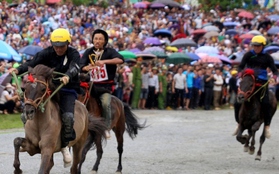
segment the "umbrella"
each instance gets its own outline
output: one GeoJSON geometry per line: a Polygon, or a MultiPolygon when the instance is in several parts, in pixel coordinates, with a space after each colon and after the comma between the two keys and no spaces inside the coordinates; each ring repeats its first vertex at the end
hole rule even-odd
{"type": "Polygon", "coordinates": [[[134,52],[123,50],[125,51],[119,51],[119,54],[123,56],[124,58],[125,59],[129,59],[138,57],[135,55],[137,54],[132,53],[134,52]]]}
{"type": "Polygon", "coordinates": [[[197,54],[193,53],[186,53],[186,55],[187,55],[193,60],[199,60],[200,58],[197,54]]]}
{"type": "Polygon", "coordinates": [[[145,53],[150,53],[154,55],[158,58],[167,58],[168,56],[165,52],[155,51],[150,51],[152,52],[147,52],[145,53]]]}
{"type": "Polygon", "coordinates": [[[176,39],[186,38],[187,37],[186,34],[182,33],[178,33],[180,34],[175,35],[172,40],[173,41],[178,40],[176,39]]]}
{"type": "Polygon", "coordinates": [[[234,29],[229,29],[224,33],[227,35],[235,35],[239,33],[234,29]]]}
{"type": "Polygon", "coordinates": [[[167,51],[171,51],[176,52],[178,51],[178,48],[170,46],[167,46],[166,49],[167,51]]]}
{"type": "Polygon", "coordinates": [[[254,18],[254,15],[250,12],[246,11],[242,11],[237,15],[240,17],[252,19],[254,18]]]}
{"type": "Polygon", "coordinates": [[[221,63],[222,61],[217,57],[213,55],[209,55],[205,53],[198,53],[199,58],[200,56],[199,62],[214,63],[221,63]]]}
{"type": "Polygon", "coordinates": [[[193,47],[197,46],[197,45],[193,40],[185,38],[180,38],[182,39],[178,39],[174,41],[170,44],[170,46],[179,47],[185,47],[189,46],[193,47]]]}
{"type": "Polygon", "coordinates": [[[254,35],[247,33],[245,34],[240,35],[240,38],[243,39],[251,39],[255,36],[254,35]]]}
{"type": "Polygon", "coordinates": [[[274,14],[267,17],[267,18],[273,21],[278,21],[279,19],[279,15],[278,14],[274,14]]]}
{"type": "Polygon", "coordinates": [[[22,53],[28,55],[33,56],[37,53],[43,50],[43,48],[39,46],[33,45],[30,45],[26,46],[18,50],[19,53],[22,53]]]}
{"type": "Polygon", "coordinates": [[[240,24],[241,23],[229,21],[225,21],[227,22],[223,22],[223,25],[227,27],[232,26],[236,26],[240,24]]]}
{"type": "Polygon", "coordinates": [[[167,37],[171,37],[172,36],[171,31],[170,31],[167,29],[159,29],[154,32],[154,36],[160,36],[167,37]]]}
{"type": "Polygon", "coordinates": [[[216,31],[209,31],[211,32],[207,32],[204,36],[204,37],[209,38],[214,37],[219,35],[220,34],[216,31]]]}
{"type": "Polygon", "coordinates": [[[208,56],[213,56],[219,58],[223,63],[227,63],[231,64],[232,62],[227,56],[223,55],[210,55],[208,56]]]}
{"type": "Polygon", "coordinates": [[[162,3],[156,2],[154,4],[153,2],[150,6],[150,8],[164,8],[166,5],[162,3]]]}
{"type": "Polygon", "coordinates": [[[256,30],[252,30],[248,32],[248,34],[257,35],[262,35],[262,33],[260,31],[256,30]]]}
{"type": "Polygon", "coordinates": [[[142,57],[143,60],[151,60],[157,57],[156,56],[156,55],[148,53],[140,52],[141,53],[137,53],[136,56],[138,57],[142,57]]]}
{"type": "Polygon", "coordinates": [[[46,2],[47,4],[51,4],[60,3],[61,0],[47,0],[46,2]]]}
{"type": "Polygon", "coordinates": [[[278,34],[279,32],[279,27],[277,26],[273,27],[271,27],[267,32],[268,34],[273,35],[278,34]]]}
{"type": "Polygon", "coordinates": [[[212,26],[212,23],[206,23],[202,25],[202,28],[209,26],[212,26]]]}
{"type": "Polygon", "coordinates": [[[147,8],[147,4],[142,2],[137,2],[132,6],[135,8],[147,8]]]}
{"type": "Polygon", "coordinates": [[[198,48],[195,50],[196,55],[198,53],[216,54],[219,54],[219,50],[217,48],[210,46],[202,46],[198,48]]]}
{"type": "MultiPolygon", "coordinates": [[[[179,27],[180,26],[176,23],[172,25],[168,28],[169,30],[174,29],[178,29],[179,27]]],[[[182,32],[182,34],[183,34],[183,33],[182,32]]]]}
{"type": "Polygon", "coordinates": [[[273,58],[273,59],[278,61],[279,59],[279,52],[275,52],[275,53],[270,54],[273,58]]]}
{"type": "Polygon", "coordinates": [[[242,52],[238,52],[234,53],[228,57],[231,61],[232,60],[233,63],[240,63],[243,57],[244,53],[242,52]]]}
{"type": "Polygon", "coordinates": [[[8,8],[16,7],[20,4],[16,3],[12,3],[8,5],[8,8]]]}
{"type": "Polygon", "coordinates": [[[22,58],[21,57],[10,45],[5,42],[1,40],[0,41],[0,59],[10,60],[21,61],[22,58]]]}
{"type": "Polygon", "coordinates": [[[203,28],[205,30],[209,32],[210,31],[214,31],[219,32],[219,28],[215,26],[207,26],[203,28]]]}
{"type": "Polygon", "coordinates": [[[223,23],[219,21],[215,21],[212,23],[213,25],[218,27],[220,31],[222,31],[224,27],[223,23]]]}
{"type": "Polygon", "coordinates": [[[188,55],[181,53],[173,53],[166,59],[166,63],[180,64],[181,63],[188,63],[192,61],[193,61],[188,55]]]}
{"type": "Polygon", "coordinates": [[[159,47],[149,47],[145,49],[144,50],[143,52],[151,53],[152,52],[164,52],[164,49],[159,47]]]}
{"type": "Polygon", "coordinates": [[[264,48],[264,52],[271,52],[269,51],[274,52],[279,51],[279,47],[277,46],[268,46],[264,48]]]}
{"type": "Polygon", "coordinates": [[[181,5],[179,3],[172,0],[158,0],[153,2],[154,3],[161,3],[170,7],[181,7],[181,5]]]}
{"type": "Polygon", "coordinates": [[[12,75],[8,72],[3,74],[0,76],[0,85],[2,86],[6,86],[6,84],[11,82],[12,76],[12,75]]]}
{"type": "Polygon", "coordinates": [[[160,40],[156,37],[148,37],[150,38],[146,38],[143,42],[143,43],[153,45],[161,45],[161,44],[160,40]]]}
{"type": "Polygon", "coordinates": [[[207,31],[204,29],[197,29],[193,31],[192,34],[205,34],[207,31]]]}
{"type": "Polygon", "coordinates": [[[130,49],[129,51],[134,53],[138,53],[142,51],[141,50],[137,48],[132,48],[134,49],[130,49]]]}

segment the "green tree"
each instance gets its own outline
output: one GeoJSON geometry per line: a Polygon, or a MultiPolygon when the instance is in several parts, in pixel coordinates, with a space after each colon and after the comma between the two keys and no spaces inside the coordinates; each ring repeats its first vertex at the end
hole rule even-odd
{"type": "MultiPolygon", "coordinates": [[[[202,8],[206,11],[208,11],[212,9],[216,9],[216,7],[220,7],[218,8],[222,11],[231,10],[235,8],[241,8],[243,4],[243,0],[198,0],[198,1],[202,6],[202,8]]],[[[252,1],[250,0],[244,0],[247,1],[252,1]]]]}

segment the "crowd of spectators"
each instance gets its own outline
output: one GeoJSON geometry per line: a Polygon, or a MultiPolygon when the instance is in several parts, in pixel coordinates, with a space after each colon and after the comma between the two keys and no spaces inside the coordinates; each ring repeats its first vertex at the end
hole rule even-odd
{"type": "MultiPolygon", "coordinates": [[[[11,45],[16,50],[28,45],[37,45],[43,48],[50,46],[49,37],[51,32],[60,27],[68,29],[72,36],[71,45],[80,51],[93,46],[91,42],[92,33],[94,29],[101,28],[107,31],[110,37],[108,45],[119,51],[137,49],[141,51],[148,47],[154,47],[143,42],[146,38],[154,36],[154,31],[161,29],[167,29],[171,32],[171,36],[158,36],[162,44],[156,46],[162,48],[168,54],[173,52],[194,53],[197,48],[203,46],[211,46],[217,48],[220,55],[229,56],[234,55],[241,55],[250,50],[249,39],[243,39],[239,36],[250,31],[258,31],[271,43],[278,44],[279,34],[267,34],[271,27],[279,25],[279,21],[268,17],[274,14],[265,10],[253,12],[254,18],[238,16],[239,11],[235,10],[222,12],[217,8],[206,12],[198,7],[181,8],[168,6],[161,8],[135,8],[131,5],[118,3],[104,8],[98,5],[86,5],[75,6],[71,3],[50,5],[42,5],[24,2],[11,6],[3,0],[0,6],[0,39],[11,45]],[[181,47],[176,50],[168,50],[167,46],[180,34],[194,41],[198,45],[194,47],[181,47]],[[218,35],[204,37],[206,33],[198,34],[194,32],[206,25],[214,25],[218,27],[218,35]],[[225,21],[234,23],[229,26],[224,25],[225,21]],[[228,33],[228,29],[234,29],[236,33],[228,33]]],[[[195,62],[190,64],[166,64],[161,59],[145,60],[140,59],[129,61],[118,67],[117,74],[115,95],[124,101],[130,103],[132,108],[137,109],[153,108],[166,109],[194,109],[201,107],[206,110],[213,109],[219,110],[225,103],[232,108],[235,100],[235,95],[237,88],[237,67],[230,63],[195,62]],[[137,68],[141,74],[135,75],[137,68]],[[140,79],[140,87],[135,82],[140,79]],[[140,92],[135,92],[135,88],[140,88],[140,92]],[[184,82],[179,81],[183,74],[184,82]],[[133,102],[133,97],[138,100],[133,102]]],[[[14,65],[6,61],[2,61],[1,74],[14,65]]],[[[278,81],[275,77],[273,83],[269,85],[271,90],[276,91],[278,81]]],[[[24,60],[28,60],[30,56],[22,55],[24,60]]]]}

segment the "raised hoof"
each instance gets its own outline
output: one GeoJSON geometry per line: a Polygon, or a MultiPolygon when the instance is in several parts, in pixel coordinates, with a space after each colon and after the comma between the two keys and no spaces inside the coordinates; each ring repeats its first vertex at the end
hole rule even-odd
{"type": "Polygon", "coordinates": [[[260,161],[261,161],[261,156],[257,155],[255,158],[255,160],[260,161]]]}
{"type": "Polygon", "coordinates": [[[67,168],[71,166],[71,162],[69,163],[65,163],[64,161],[64,168],[67,168]]]}
{"type": "Polygon", "coordinates": [[[89,173],[92,174],[97,174],[97,171],[93,170],[89,173]]]}
{"type": "Polygon", "coordinates": [[[249,150],[249,147],[245,147],[245,145],[243,151],[246,152],[250,151],[249,150]]]}

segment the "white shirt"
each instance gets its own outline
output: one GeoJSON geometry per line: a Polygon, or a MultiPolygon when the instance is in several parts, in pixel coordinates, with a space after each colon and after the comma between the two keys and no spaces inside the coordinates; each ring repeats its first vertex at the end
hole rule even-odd
{"type": "Polygon", "coordinates": [[[159,84],[158,79],[158,75],[154,75],[154,73],[151,78],[149,75],[149,79],[148,82],[149,86],[151,86],[155,87],[158,92],[159,88],[159,84]]]}
{"type": "Polygon", "coordinates": [[[181,75],[178,73],[174,75],[173,79],[175,82],[175,88],[178,89],[185,89],[187,87],[186,82],[186,76],[185,74],[181,74],[181,75]]]}
{"type": "Polygon", "coordinates": [[[8,95],[11,97],[12,97],[10,93],[9,95],[9,92],[6,90],[4,90],[1,95],[0,100],[0,104],[4,104],[8,101],[7,100],[5,96],[8,95]]]}
{"type": "Polygon", "coordinates": [[[222,89],[223,79],[221,75],[214,74],[214,80],[215,78],[213,90],[216,91],[222,91],[222,89]]]}

